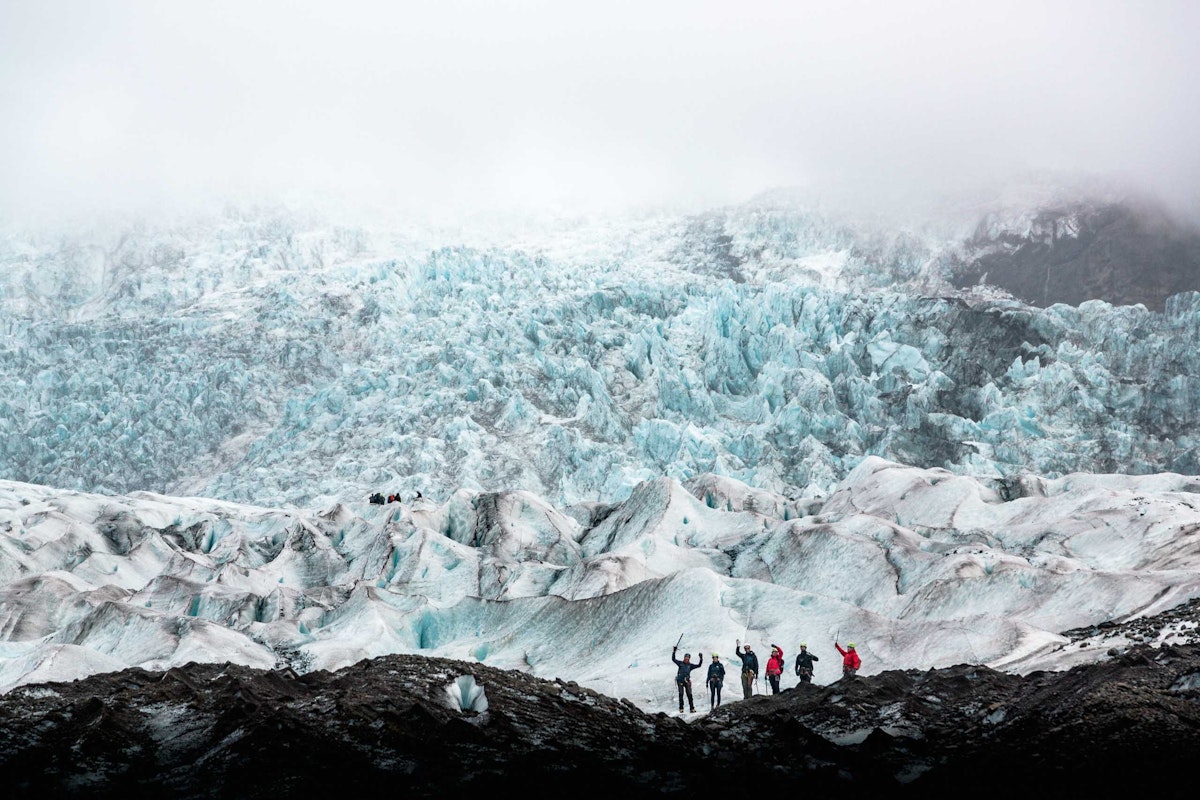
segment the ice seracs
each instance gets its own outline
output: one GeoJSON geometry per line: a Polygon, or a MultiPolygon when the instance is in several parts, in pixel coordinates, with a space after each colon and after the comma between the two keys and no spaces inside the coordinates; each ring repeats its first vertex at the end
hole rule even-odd
{"type": "MultiPolygon", "coordinates": [[[[0,549],[5,553],[0,609],[0,688],[138,666],[157,670],[192,661],[335,670],[364,659],[394,653],[445,656],[568,679],[652,709],[669,701],[669,646],[682,634],[686,649],[718,653],[738,640],[793,649],[803,640],[818,655],[829,655],[835,635],[857,642],[864,673],[978,662],[1021,672],[1105,657],[1102,649],[1069,646],[1068,629],[1153,615],[1200,596],[1200,485],[1194,477],[1168,473],[1140,476],[1074,474],[1056,478],[981,479],[869,457],[822,499],[793,499],[710,474],[684,484],[668,477],[645,481],[623,500],[561,508],[529,492],[492,493],[460,490],[444,503],[343,503],[310,512],[159,495],[92,495],[12,482],[0,482],[0,549]]],[[[815,683],[836,681],[836,657],[816,663],[815,683]]]]}
{"type": "Polygon", "coordinates": [[[1070,472],[1199,473],[1200,294],[1188,291],[1166,298],[1160,310],[1095,302],[1042,308],[935,280],[939,258],[956,246],[952,234],[871,229],[778,197],[690,217],[655,215],[485,231],[398,231],[325,227],[315,215],[212,218],[187,226],[73,234],[67,252],[106,253],[105,279],[65,257],[59,241],[0,234],[0,312],[8,355],[0,361],[0,477],[115,495],[145,489],[293,508],[330,507],[387,487],[446,500],[454,490],[528,491],[557,506],[623,500],[644,480],[721,474],[776,494],[826,495],[867,454],[986,478],[1026,471],[1055,478],[1070,472]]]}

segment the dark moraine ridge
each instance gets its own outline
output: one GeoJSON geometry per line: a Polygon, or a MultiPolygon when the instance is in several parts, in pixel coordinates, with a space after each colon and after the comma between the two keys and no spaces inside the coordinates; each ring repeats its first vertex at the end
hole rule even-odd
{"type": "MultiPolygon", "coordinates": [[[[346,796],[370,791],[408,797],[460,797],[467,793],[631,797],[728,797],[803,791],[866,797],[1063,797],[1083,794],[1192,797],[1189,776],[1200,748],[1200,644],[1154,647],[1140,645],[1111,653],[1102,663],[1021,677],[970,664],[925,671],[892,671],[733,702],[691,721],[662,713],[646,714],[627,701],[608,697],[569,682],[544,680],[479,664],[407,655],[373,658],[334,673],[268,672],[230,665],[190,665],[158,674],[134,669],[66,683],[23,686],[0,697],[0,782],[7,797],[107,797],[250,798],[346,796]],[[487,710],[464,710],[447,689],[462,676],[472,676],[486,693],[487,710]]],[[[1172,613],[1194,624],[1200,606],[1196,601],[1172,613]]]]}

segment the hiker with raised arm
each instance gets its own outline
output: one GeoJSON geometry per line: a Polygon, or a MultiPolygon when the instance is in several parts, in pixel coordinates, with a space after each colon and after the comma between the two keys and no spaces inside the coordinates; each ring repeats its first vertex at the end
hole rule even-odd
{"type": "Polygon", "coordinates": [[[856,651],[855,643],[852,642],[848,643],[847,649],[843,649],[835,639],[835,647],[843,657],[843,677],[854,677],[861,666],[861,660],[856,651]]]}
{"type": "Polygon", "coordinates": [[[678,645],[672,648],[672,660],[677,667],[676,683],[678,691],[679,709],[680,714],[684,711],[684,701],[685,695],[691,712],[695,712],[691,680],[691,672],[701,666],[703,662],[703,656],[701,652],[698,663],[691,664],[691,654],[687,652],[681,662],[675,657],[678,649],[678,645]]]}
{"type": "Polygon", "coordinates": [[[757,657],[752,651],[751,646],[747,643],[743,649],[741,641],[736,639],[735,653],[741,661],[742,666],[741,673],[741,681],[744,699],[752,697],[754,683],[758,676],[759,667],[757,657]]]}
{"type": "Polygon", "coordinates": [[[782,649],[777,645],[771,644],[771,653],[766,666],[766,673],[772,694],[778,694],[780,690],[780,683],[781,677],[784,667],[784,658],[782,649]]]}

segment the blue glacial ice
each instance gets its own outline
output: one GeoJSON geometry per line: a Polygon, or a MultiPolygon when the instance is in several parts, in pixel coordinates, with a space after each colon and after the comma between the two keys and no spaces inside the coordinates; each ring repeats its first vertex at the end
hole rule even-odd
{"type": "Polygon", "coordinates": [[[949,290],[929,270],[943,242],[909,233],[884,239],[811,212],[750,206],[694,217],[655,216],[602,224],[579,221],[511,233],[355,228],[280,211],[222,216],[184,224],[81,231],[53,236],[9,231],[0,242],[0,478],[103,493],[145,490],[282,506],[318,506],[383,490],[447,499],[455,490],[528,491],[559,505],[623,499],[641,482],[663,476],[682,481],[709,472],[790,497],[821,497],[868,455],[985,478],[1021,474],[1200,472],[1200,294],[1176,294],[1161,313],[1099,302],[1039,309],[1006,298],[949,290]]]}

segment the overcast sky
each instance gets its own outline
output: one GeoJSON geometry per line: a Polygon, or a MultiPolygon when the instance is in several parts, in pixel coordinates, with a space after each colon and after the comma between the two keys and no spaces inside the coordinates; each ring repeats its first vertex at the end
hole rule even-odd
{"type": "Polygon", "coordinates": [[[821,184],[869,194],[926,193],[971,181],[1045,168],[1126,175],[1194,209],[1200,180],[1200,3],[1189,0],[991,2],[706,2],[702,0],[571,2],[180,2],[0,0],[0,209],[180,204],[211,197],[283,197],[314,193],[420,209],[735,202],[776,186],[821,184]]]}

